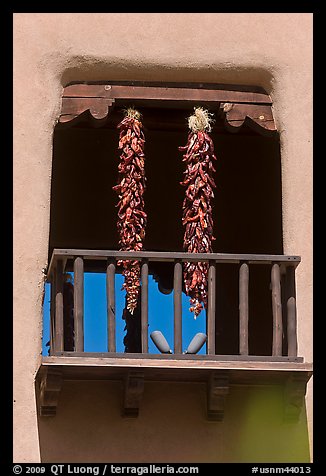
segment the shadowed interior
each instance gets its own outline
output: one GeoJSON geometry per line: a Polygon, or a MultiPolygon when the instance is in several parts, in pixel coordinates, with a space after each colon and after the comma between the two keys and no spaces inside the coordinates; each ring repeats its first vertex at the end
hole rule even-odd
{"type": "MultiPolygon", "coordinates": [[[[73,127],[57,126],[54,133],[51,199],[51,218],[49,256],[54,248],[105,249],[119,250],[116,226],[118,197],[112,188],[117,182],[119,157],[117,124],[123,117],[121,109],[116,107],[103,126],[94,128],[86,118],[73,127]]],[[[237,134],[228,133],[224,128],[222,119],[217,118],[211,136],[214,142],[217,159],[215,179],[217,186],[213,203],[214,234],[213,251],[227,253],[282,254],[281,163],[278,137],[264,137],[249,129],[245,124],[237,134]]],[[[184,188],[179,184],[183,177],[184,165],[178,146],[186,144],[188,131],[186,118],[191,111],[184,108],[144,108],[139,108],[142,113],[146,139],[145,150],[145,165],[147,181],[145,201],[148,220],[144,249],[160,251],[182,251],[183,234],[184,230],[181,222],[184,188]]],[[[217,265],[216,306],[216,349],[219,354],[238,354],[238,265],[217,265]]],[[[272,311],[269,286],[270,270],[268,266],[257,265],[250,268],[249,310],[249,342],[250,354],[263,355],[271,354],[272,330],[272,311]]],[[[168,265],[151,265],[150,272],[160,274],[165,282],[172,284],[172,267],[168,265]]]]}

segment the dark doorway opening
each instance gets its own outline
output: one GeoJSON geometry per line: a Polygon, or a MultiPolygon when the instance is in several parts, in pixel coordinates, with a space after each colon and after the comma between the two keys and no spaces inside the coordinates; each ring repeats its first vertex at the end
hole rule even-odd
{"type": "MultiPolygon", "coordinates": [[[[117,124],[122,118],[122,109],[116,108],[101,127],[93,128],[86,119],[71,127],[57,126],[54,131],[49,254],[50,259],[53,248],[100,249],[118,249],[118,236],[116,228],[117,211],[116,207],[117,197],[111,188],[117,183],[119,154],[117,124]]],[[[215,180],[217,185],[214,201],[214,236],[213,251],[227,253],[283,254],[282,233],[281,159],[278,137],[264,137],[245,126],[235,135],[225,130],[221,119],[217,118],[212,133],[217,159],[215,180]]],[[[139,107],[145,129],[146,141],[145,145],[147,185],[145,200],[148,219],[144,249],[160,251],[182,251],[183,231],[181,220],[184,189],[180,184],[183,176],[184,166],[178,146],[185,145],[187,138],[187,116],[191,113],[190,109],[174,107],[173,108],[139,107]]],[[[216,310],[216,348],[218,354],[238,354],[238,266],[221,265],[217,267],[216,310]]],[[[250,354],[267,355],[271,353],[272,331],[272,312],[269,289],[269,267],[257,266],[250,271],[250,295],[249,299],[250,317],[250,354]]],[[[161,274],[167,288],[172,281],[171,266],[164,269],[150,269],[153,274],[161,274]]]]}

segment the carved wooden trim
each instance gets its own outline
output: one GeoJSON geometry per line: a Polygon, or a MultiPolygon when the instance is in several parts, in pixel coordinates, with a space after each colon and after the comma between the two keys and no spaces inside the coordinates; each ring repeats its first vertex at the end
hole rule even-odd
{"type": "Polygon", "coordinates": [[[285,422],[296,422],[300,419],[301,412],[305,402],[305,397],[308,378],[303,375],[293,375],[289,377],[284,386],[284,407],[283,414],[285,422]]]}
{"type": "Polygon", "coordinates": [[[224,418],[224,410],[225,406],[226,398],[229,392],[229,386],[230,388],[228,373],[226,372],[212,372],[207,383],[207,419],[211,421],[222,421],[224,418]]]}
{"type": "Polygon", "coordinates": [[[98,98],[86,98],[82,97],[76,98],[70,98],[62,97],[62,106],[60,115],[59,120],[60,123],[66,123],[71,121],[75,119],[79,116],[87,111],[94,119],[99,120],[105,120],[114,105],[114,99],[98,98]]]}
{"type": "Polygon", "coordinates": [[[138,417],[140,403],[143,395],[144,387],[144,372],[140,371],[131,371],[127,373],[124,383],[124,390],[123,401],[122,416],[134,418],[138,417]]]}
{"type": "Polygon", "coordinates": [[[201,102],[207,104],[211,103],[216,108],[220,108],[221,113],[225,118],[225,128],[231,132],[238,132],[245,122],[251,128],[264,135],[271,135],[277,132],[272,112],[272,100],[266,92],[258,92],[246,91],[244,87],[231,86],[226,90],[225,85],[219,89],[219,85],[208,89],[200,87],[177,87],[163,86],[159,87],[111,84],[73,84],[65,87],[62,96],[62,107],[59,119],[60,124],[74,125],[88,113],[91,119],[96,119],[93,123],[96,127],[101,126],[105,121],[117,101],[121,104],[125,104],[125,101],[141,101],[145,104],[161,101],[179,101],[195,105],[201,102]]]}
{"type": "Polygon", "coordinates": [[[49,368],[46,368],[42,376],[40,381],[39,406],[39,410],[40,416],[44,417],[55,416],[57,408],[58,402],[59,397],[62,386],[63,378],[62,371],[49,368]]]}
{"type": "Polygon", "coordinates": [[[221,115],[225,117],[225,128],[231,132],[238,132],[245,122],[253,129],[265,135],[270,135],[276,132],[276,128],[273,116],[271,105],[232,103],[229,102],[220,104],[221,115]]]}

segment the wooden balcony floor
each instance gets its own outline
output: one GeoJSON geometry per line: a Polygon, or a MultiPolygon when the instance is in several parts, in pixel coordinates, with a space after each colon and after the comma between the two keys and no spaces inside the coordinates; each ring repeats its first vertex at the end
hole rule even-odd
{"type": "Polygon", "coordinates": [[[291,376],[299,374],[308,381],[312,374],[312,364],[303,362],[303,358],[247,356],[218,356],[196,355],[191,356],[181,355],[133,354],[111,354],[107,353],[99,354],[83,353],[83,356],[67,351],[58,356],[43,357],[39,373],[41,374],[48,369],[61,371],[64,380],[122,380],[128,372],[142,370],[145,380],[154,381],[163,381],[206,382],[212,371],[227,374],[230,380],[230,384],[260,385],[284,383],[291,376]]]}

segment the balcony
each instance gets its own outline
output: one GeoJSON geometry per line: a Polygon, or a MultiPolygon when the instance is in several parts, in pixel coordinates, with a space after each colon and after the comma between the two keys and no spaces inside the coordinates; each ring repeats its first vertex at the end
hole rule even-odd
{"type": "Polygon", "coordinates": [[[50,318],[50,343],[49,356],[43,356],[36,380],[39,394],[39,411],[41,416],[55,416],[63,380],[79,380],[108,379],[122,381],[124,386],[122,409],[122,416],[138,417],[145,381],[167,381],[200,382],[207,385],[207,420],[219,421],[223,419],[225,402],[232,385],[282,385],[284,389],[284,418],[288,421],[296,421],[299,417],[304,401],[307,383],[312,374],[312,365],[297,355],[297,334],[295,273],[301,258],[297,256],[240,254],[194,254],[175,252],[126,252],[103,250],[54,249],[46,278],[51,285],[50,318]],[[206,328],[207,340],[206,353],[200,355],[183,353],[184,345],[182,338],[182,262],[201,261],[209,262],[208,303],[206,314],[206,328]],[[141,353],[116,353],[115,277],[119,270],[116,264],[119,259],[141,260],[141,291],[140,314],[141,353]],[[148,352],[148,278],[158,264],[169,263],[173,290],[173,304],[174,342],[172,354],[154,354],[148,352]],[[235,265],[238,271],[238,334],[239,348],[236,354],[221,355],[216,344],[216,323],[223,318],[216,311],[216,271],[222,266],[235,265]],[[271,355],[252,355],[250,348],[249,274],[254,268],[262,265],[269,268],[270,278],[271,319],[269,324],[272,337],[271,355]],[[106,273],[107,328],[108,332],[107,352],[84,352],[84,272],[97,272],[106,273]],[[69,328],[64,318],[64,272],[74,272],[73,299],[73,329],[69,328]]]}

